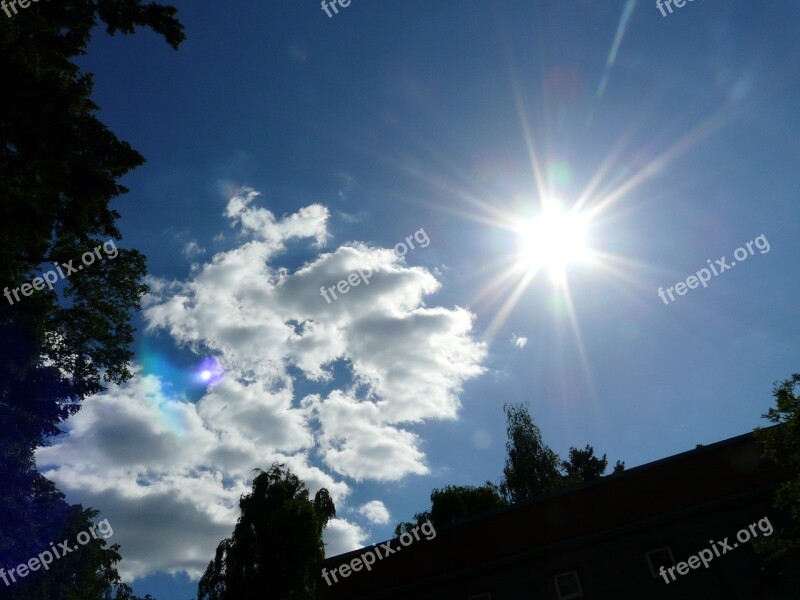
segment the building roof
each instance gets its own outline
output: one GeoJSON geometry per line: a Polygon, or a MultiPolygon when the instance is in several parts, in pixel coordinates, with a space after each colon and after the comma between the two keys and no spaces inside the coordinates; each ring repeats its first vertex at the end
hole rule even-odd
{"type": "MultiPolygon", "coordinates": [[[[627,528],[647,527],[648,523],[700,507],[722,502],[730,503],[757,494],[769,493],[789,475],[782,468],[764,459],[752,433],[747,433],[576,486],[560,490],[534,500],[480,514],[440,528],[433,540],[420,539],[404,548],[405,554],[396,553],[378,562],[370,572],[360,571],[330,587],[323,582],[321,597],[337,598],[398,585],[410,579],[440,578],[444,573],[452,573],[521,555],[532,556],[556,552],[561,545],[619,535],[627,528]]],[[[329,569],[348,562],[364,553],[369,547],[326,559],[322,566],[329,569]]],[[[400,546],[396,539],[391,547],[400,546]]]]}

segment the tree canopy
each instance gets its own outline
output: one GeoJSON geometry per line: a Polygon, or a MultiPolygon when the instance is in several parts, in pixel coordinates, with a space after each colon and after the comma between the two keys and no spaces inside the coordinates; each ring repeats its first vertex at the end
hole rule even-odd
{"type": "MultiPolygon", "coordinates": [[[[104,25],[107,32],[129,34],[141,27],[151,28],[175,49],[184,38],[183,27],[174,17],[176,8],[133,0],[78,0],[32,4],[9,19],[3,18],[0,28],[0,201],[0,286],[10,293],[0,299],[0,476],[0,565],[16,565],[39,552],[61,534],[63,539],[86,528],[95,512],[66,504],[54,485],[36,472],[33,451],[59,432],[59,424],[78,409],[82,399],[103,389],[104,382],[122,383],[130,377],[131,344],[134,330],[129,321],[144,292],[145,257],[135,250],[119,249],[113,259],[100,260],[49,288],[11,302],[12,292],[43,273],[80,258],[84,253],[121,237],[115,223],[119,215],[109,204],[128,191],[118,181],[145,159],[106,127],[96,116],[98,106],[91,100],[93,77],[74,63],[86,50],[95,26],[104,25]]],[[[115,548],[93,543],[47,572],[27,579],[9,592],[25,598],[131,598],[130,589],[120,583],[113,566],[120,558],[115,548]]]]}
{"type": "Polygon", "coordinates": [[[793,476],[780,486],[775,495],[775,506],[788,512],[793,524],[786,531],[782,531],[772,556],[774,560],[800,550],[800,394],[796,391],[800,385],[800,373],[795,373],[789,378],[774,385],[773,394],[776,405],[761,416],[776,426],[768,429],[756,428],[755,435],[757,440],[763,448],[764,456],[776,463],[788,467],[793,476]]]}
{"type": "Polygon", "coordinates": [[[323,529],[335,515],[335,506],[326,488],[318,490],[312,502],[303,482],[282,464],[273,464],[268,471],[259,471],[252,484],[252,491],[240,499],[241,514],[232,536],[219,544],[214,558],[209,564],[198,585],[198,600],[254,600],[267,597],[276,599],[309,600],[315,597],[318,564],[324,557],[323,529]]]}
{"type": "Polygon", "coordinates": [[[524,405],[511,405],[506,404],[503,408],[507,418],[507,457],[500,486],[504,496],[511,504],[539,497],[557,488],[559,484],[559,459],[556,453],[544,443],[540,431],[524,405]]]}
{"type": "MultiPolygon", "coordinates": [[[[561,466],[563,473],[563,481],[565,485],[570,485],[589,481],[600,478],[604,475],[607,468],[608,462],[606,454],[599,458],[594,455],[594,450],[592,446],[587,444],[583,450],[574,447],[570,447],[569,452],[569,459],[561,462],[561,466]]],[[[624,470],[624,461],[617,460],[612,474],[618,473],[624,470]]]]}
{"type": "MultiPolygon", "coordinates": [[[[449,485],[431,492],[431,509],[415,514],[411,522],[400,522],[393,533],[397,536],[429,520],[438,528],[460,519],[490,511],[496,508],[534,499],[561,488],[596,479],[604,475],[608,462],[605,454],[600,458],[595,456],[593,447],[587,444],[583,450],[570,446],[568,460],[561,460],[555,452],[545,444],[540,431],[524,404],[510,405],[506,404],[503,408],[507,418],[507,457],[500,484],[496,485],[488,480],[483,486],[449,485]]],[[[624,469],[624,462],[618,460],[613,471],[614,475],[624,469]]]]}
{"type": "MultiPolygon", "coordinates": [[[[76,2],[36,4],[5,21],[0,31],[0,82],[4,91],[0,98],[0,280],[10,288],[18,287],[55,263],[62,265],[110,239],[121,239],[115,223],[120,214],[108,205],[128,190],[118,182],[127,172],[143,163],[145,159],[126,142],[120,140],[96,117],[97,106],[91,99],[93,76],[80,70],[73,59],[85,53],[93,28],[102,22],[109,33],[133,33],[136,27],[150,27],[174,48],[184,39],[182,27],[174,17],[176,8],[134,0],[85,0],[76,2]]],[[[121,250],[114,260],[99,261],[64,280],[63,303],[54,290],[42,290],[12,306],[3,299],[0,319],[10,332],[17,329],[32,337],[47,361],[70,375],[73,394],[79,397],[100,391],[102,380],[120,382],[130,377],[128,367],[133,331],[128,318],[147,289],[140,281],[145,272],[144,256],[134,250],[121,250]]]]}
{"type": "Polygon", "coordinates": [[[405,522],[398,524],[394,531],[396,537],[418,525],[430,521],[436,529],[461,519],[486,512],[507,505],[498,488],[490,482],[482,486],[470,486],[448,485],[440,489],[434,489],[431,493],[431,510],[415,514],[413,522],[405,522]]]}

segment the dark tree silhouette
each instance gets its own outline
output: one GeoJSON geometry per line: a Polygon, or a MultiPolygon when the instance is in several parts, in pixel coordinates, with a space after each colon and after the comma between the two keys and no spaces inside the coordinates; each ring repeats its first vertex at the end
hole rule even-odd
{"type": "MultiPolygon", "coordinates": [[[[530,415],[526,405],[519,404],[503,406],[507,419],[507,457],[500,486],[488,481],[481,487],[449,485],[431,492],[431,509],[414,515],[412,521],[400,522],[393,533],[398,536],[428,521],[438,528],[462,518],[484,513],[503,506],[537,498],[555,490],[601,477],[606,470],[608,462],[605,453],[602,458],[595,457],[593,447],[588,445],[582,450],[571,446],[568,461],[561,461],[557,454],[544,444],[540,431],[530,415]]],[[[624,470],[624,462],[618,460],[612,473],[616,474],[624,470]]]]}
{"type": "Polygon", "coordinates": [[[488,481],[484,486],[466,486],[448,485],[440,489],[434,489],[431,494],[431,510],[414,514],[414,522],[403,522],[397,525],[394,535],[399,537],[403,533],[430,521],[436,529],[461,519],[490,511],[503,506],[507,504],[500,493],[498,487],[488,481]]]}
{"type": "Polygon", "coordinates": [[[773,392],[776,405],[761,416],[777,426],[768,429],[756,428],[755,435],[764,452],[764,456],[776,463],[787,467],[792,474],[792,478],[782,484],[777,491],[775,497],[775,507],[788,512],[792,520],[792,525],[781,532],[771,556],[772,561],[800,552],[800,394],[796,392],[800,383],[800,373],[795,373],[788,379],[774,385],[773,392]]]}
{"type": "MultiPolygon", "coordinates": [[[[0,283],[11,291],[45,271],[79,257],[107,240],[121,238],[115,224],[119,214],[108,206],[111,201],[128,191],[117,180],[145,161],[142,156],[114,135],[94,114],[98,107],[91,100],[92,74],[82,73],[73,60],[84,53],[94,26],[103,21],[109,32],[133,33],[135,26],[146,26],[163,35],[174,48],[183,39],[182,26],[172,18],[176,9],[138,0],[87,0],[36,4],[5,21],[0,29],[0,158],[0,283]]],[[[146,269],[143,255],[133,250],[121,250],[114,260],[101,260],[66,279],[63,294],[70,301],[61,303],[55,291],[44,289],[13,304],[8,295],[1,300],[0,323],[31,336],[50,362],[70,375],[74,392],[80,397],[99,391],[103,381],[123,381],[131,376],[128,367],[133,331],[128,319],[146,288],[139,282],[146,269]]]]}
{"type": "MultiPolygon", "coordinates": [[[[74,61],[85,52],[95,25],[105,25],[107,33],[133,33],[137,27],[150,27],[175,49],[185,37],[174,8],[135,0],[77,0],[33,4],[0,25],[0,194],[0,376],[0,554],[0,565],[16,565],[47,548],[49,543],[63,533],[63,539],[83,529],[89,514],[81,506],[68,506],[54,486],[35,471],[33,450],[59,431],[59,424],[78,409],[82,399],[101,390],[104,382],[122,382],[129,378],[130,347],[134,332],[129,319],[147,288],[140,282],[145,272],[145,258],[135,250],[119,250],[117,255],[74,273],[54,290],[41,289],[12,303],[13,291],[58,265],[74,261],[104,242],[121,239],[115,224],[118,214],[108,203],[128,191],[117,182],[127,172],[143,163],[143,157],[116,136],[94,116],[98,107],[91,101],[92,75],[81,71],[74,61]]],[[[131,598],[130,589],[120,584],[113,566],[119,554],[98,544],[91,559],[88,545],[80,555],[86,561],[79,569],[78,556],[44,573],[33,574],[11,592],[0,586],[0,593],[22,594],[26,598],[131,598]]]]}
{"type": "Polygon", "coordinates": [[[551,492],[560,485],[559,456],[544,443],[540,432],[529,413],[527,406],[522,404],[512,405],[505,404],[503,408],[507,418],[507,430],[508,440],[506,444],[507,457],[500,488],[507,501],[514,503],[532,499],[551,492]]]}
{"type": "Polygon", "coordinates": [[[312,600],[315,596],[318,563],[324,558],[323,530],[329,520],[335,516],[335,507],[326,488],[319,490],[312,501],[303,482],[282,464],[273,464],[268,471],[259,471],[252,484],[252,491],[240,499],[241,514],[232,536],[222,541],[199,583],[197,600],[259,600],[267,597],[282,600],[312,600]]]}
{"type": "MultiPolygon", "coordinates": [[[[563,471],[564,485],[568,485],[577,484],[597,479],[603,476],[607,468],[608,462],[606,454],[599,458],[595,456],[593,447],[587,444],[583,450],[574,447],[570,447],[569,452],[569,459],[560,463],[563,471]]],[[[618,473],[624,470],[624,462],[617,460],[612,474],[618,473]]]]}
{"type": "Polygon", "coordinates": [[[599,478],[603,475],[607,467],[608,461],[605,453],[600,459],[594,455],[594,450],[592,446],[587,444],[583,450],[574,447],[570,447],[569,452],[569,459],[562,462],[562,468],[566,479],[571,482],[584,482],[599,478]]]}

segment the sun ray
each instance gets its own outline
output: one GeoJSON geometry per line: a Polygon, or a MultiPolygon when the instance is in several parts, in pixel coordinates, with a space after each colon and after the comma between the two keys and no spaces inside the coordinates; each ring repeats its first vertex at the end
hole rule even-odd
{"type": "Polygon", "coordinates": [[[498,331],[515,307],[520,298],[536,275],[536,271],[529,271],[522,276],[513,292],[511,293],[492,319],[486,331],[485,338],[490,340],[496,335],[498,331]]]}
{"type": "Polygon", "coordinates": [[[723,108],[700,123],[680,139],[640,169],[625,182],[612,191],[603,195],[593,208],[593,212],[604,212],[614,203],[641,185],[654,174],[712,134],[735,117],[735,111],[723,108]]]}

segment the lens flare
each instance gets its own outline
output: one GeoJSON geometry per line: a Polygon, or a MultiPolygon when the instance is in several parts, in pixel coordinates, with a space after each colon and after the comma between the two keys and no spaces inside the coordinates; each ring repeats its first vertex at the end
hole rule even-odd
{"type": "Polygon", "coordinates": [[[200,364],[196,372],[195,379],[198,383],[213,386],[218,384],[222,379],[224,372],[222,368],[214,358],[205,358],[200,364]]]}

